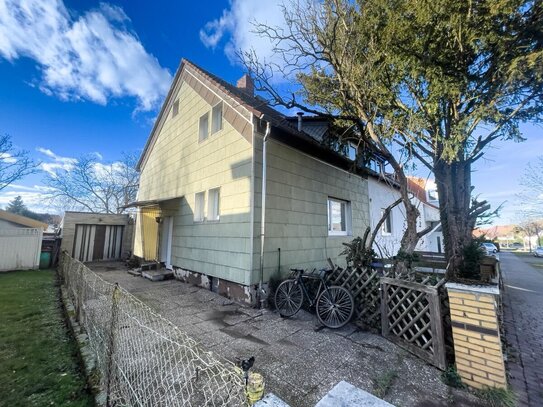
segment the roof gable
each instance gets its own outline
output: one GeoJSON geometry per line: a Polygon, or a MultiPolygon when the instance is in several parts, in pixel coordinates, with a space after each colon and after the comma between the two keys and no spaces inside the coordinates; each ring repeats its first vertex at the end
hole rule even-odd
{"type": "Polygon", "coordinates": [[[0,209],[0,218],[13,223],[31,228],[40,228],[46,231],[48,224],[26,217],[3,210],[0,209]]]}

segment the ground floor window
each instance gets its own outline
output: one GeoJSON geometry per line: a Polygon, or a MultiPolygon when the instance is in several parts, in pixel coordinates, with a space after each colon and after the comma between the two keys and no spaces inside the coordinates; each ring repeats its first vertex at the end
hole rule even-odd
{"type": "Polygon", "coordinates": [[[205,195],[205,191],[194,194],[196,195],[195,196],[194,217],[194,222],[200,222],[204,221],[205,195]]]}
{"type": "Polygon", "coordinates": [[[351,219],[352,219],[350,202],[334,198],[329,197],[327,202],[328,208],[328,235],[351,235],[351,219]]]}

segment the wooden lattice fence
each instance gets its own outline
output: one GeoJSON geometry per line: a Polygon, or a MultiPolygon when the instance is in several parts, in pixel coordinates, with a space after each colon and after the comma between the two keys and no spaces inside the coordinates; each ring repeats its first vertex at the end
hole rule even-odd
{"type": "Polygon", "coordinates": [[[377,329],[387,338],[440,368],[445,369],[445,361],[446,349],[451,347],[444,342],[444,330],[450,329],[450,320],[447,322],[448,314],[446,291],[442,289],[445,280],[432,274],[420,273],[414,273],[401,279],[395,278],[392,269],[374,268],[354,268],[349,267],[345,269],[337,268],[331,273],[329,278],[331,284],[342,286],[350,290],[355,299],[355,322],[361,326],[377,329]]]}
{"type": "Polygon", "coordinates": [[[382,331],[383,336],[403,347],[425,360],[442,369],[446,369],[446,359],[440,296],[437,287],[415,282],[383,277],[381,281],[382,299],[381,305],[382,331]]]}
{"type": "Polygon", "coordinates": [[[380,330],[381,328],[381,309],[380,278],[383,276],[388,276],[389,272],[382,269],[369,268],[354,268],[348,267],[344,269],[340,268],[336,268],[330,276],[330,284],[342,286],[350,290],[355,300],[355,321],[362,326],[374,328],[380,330]]]}

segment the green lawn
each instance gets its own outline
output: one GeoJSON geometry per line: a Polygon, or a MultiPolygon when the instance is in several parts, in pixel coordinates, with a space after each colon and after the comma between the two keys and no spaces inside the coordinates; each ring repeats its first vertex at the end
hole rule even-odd
{"type": "Polygon", "coordinates": [[[87,392],[84,377],[80,370],[76,356],[76,345],[65,325],[58,297],[58,289],[55,285],[56,276],[54,271],[20,271],[0,274],[0,406],[41,406],[94,406],[93,397],[87,392]]]}

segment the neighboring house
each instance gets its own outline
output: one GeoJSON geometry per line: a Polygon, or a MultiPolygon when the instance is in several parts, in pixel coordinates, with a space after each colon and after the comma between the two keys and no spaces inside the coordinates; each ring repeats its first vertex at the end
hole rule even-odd
{"type": "Polygon", "coordinates": [[[183,60],[145,147],[138,165],[141,176],[137,201],[133,205],[139,208],[135,239],[134,254],[146,260],[160,260],[180,278],[207,286],[223,295],[251,302],[255,302],[256,287],[279,273],[284,275],[293,267],[310,269],[327,267],[326,258],[345,264],[338,254],[345,248],[342,244],[363,233],[370,222],[367,177],[353,173],[352,149],[344,145],[334,151],[323,143],[326,133],[332,131],[326,121],[310,118],[287,118],[269,107],[262,99],[255,97],[251,77],[245,76],[234,86],[207,72],[188,61],[183,60]]]}
{"type": "Polygon", "coordinates": [[[60,231],[62,239],[61,250],[66,251],[73,257],[83,262],[107,260],[115,260],[127,258],[131,254],[134,230],[133,220],[126,214],[108,214],[66,211],[60,226],[60,231]]]}
{"type": "Polygon", "coordinates": [[[39,267],[43,232],[47,229],[48,225],[39,221],[2,210],[0,210],[0,271],[35,269],[39,267]]]}
{"type": "MultiPolygon", "coordinates": [[[[440,223],[437,190],[434,181],[409,176],[408,180],[410,193],[412,194],[412,201],[419,210],[420,215],[417,221],[417,230],[421,231],[429,228],[429,232],[421,238],[417,246],[417,250],[442,253],[444,249],[440,223]]],[[[397,254],[400,247],[402,237],[406,227],[405,209],[402,202],[393,208],[377,234],[374,244],[374,249],[380,257],[391,257],[397,254]]],[[[368,182],[370,201],[370,215],[372,231],[376,226],[386,209],[401,196],[397,185],[392,179],[390,175],[379,175],[375,172],[369,177],[368,182]]]]}

